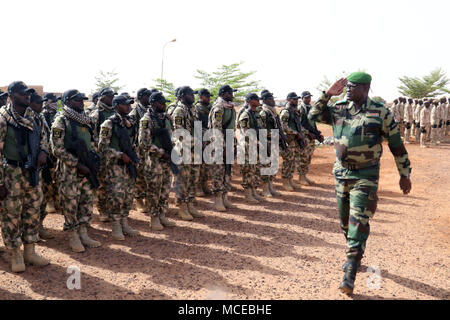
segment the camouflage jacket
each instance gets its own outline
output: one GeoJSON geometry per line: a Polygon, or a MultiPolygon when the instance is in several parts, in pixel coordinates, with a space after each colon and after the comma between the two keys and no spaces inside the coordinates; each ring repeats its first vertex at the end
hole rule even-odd
{"type": "Polygon", "coordinates": [[[160,121],[165,123],[165,126],[171,131],[173,130],[171,117],[166,113],[158,113],[154,111],[150,106],[147,111],[141,119],[139,125],[138,142],[138,146],[139,154],[142,154],[147,162],[149,161],[148,157],[154,156],[159,158],[165,154],[165,150],[161,147],[157,146],[156,143],[157,137],[152,134],[152,130],[160,127],[158,124],[158,119],[154,120],[153,117],[159,117],[160,121]]]}
{"type": "Polygon", "coordinates": [[[431,110],[430,117],[430,121],[432,126],[435,125],[439,125],[439,123],[441,119],[441,112],[439,106],[434,105],[431,107],[430,105],[431,110]]]}
{"type": "Polygon", "coordinates": [[[296,135],[299,133],[296,128],[294,123],[290,117],[294,116],[298,117],[299,121],[301,121],[301,116],[297,106],[296,106],[288,104],[282,110],[280,113],[280,117],[282,128],[284,132],[287,137],[290,136],[296,135]]]}
{"type": "Polygon", "coordinates": [[[431,118],[430,120],[431,112],[431,107],[426,108],[424,105],[420,112],[419,122],[421,127],[424,127],[431,124],[431,118]]]}
{"type": "Polygon", "coordinates": [[[219,97],[214,104],[210,112],[209,116],[208,127],[217,129],[221,131],[228,129],[235,129],[236,113],[234,109],[234,105],[232,102],[228,102],[219,97]],[[225,115],[225,114],[231,112],[231,118],[229,122],[225,115]]]}
{"type": "Polygon", "coordinates": [[[417,105],[416,106],[416,107],[414,111],[414,120],[416,123],[420,123],[420,115],[421,111],[424,106],[419,104],[417,105]]]}
{"type": "Polygon", "coordinates": [[[413,114],[414,110],[412,105],[408,103],[407,103],[404,109],[404,121],[411,124],[413,120],[413,114]]]}
{"type": "Polygon", "coordinates": [[[403,177],[409,177],[411,170],[408,154],[401,139],[398,124],[394,120],[392,113],[380,103],[374,102],[369,99],[361,108],[357,108],[354,103],[346,100],[339,101],[328,107],[329,96],[323,94],[308,114],[310,120],[322,122],[333,126],[333,130],[336,159],[333,172],[336,178],[343,179],[378,178],[380,166],[379,162],[382,154],[382,144],[383,138],[388,139],[388,145],[394,157],[399,174],[403,177]]]}

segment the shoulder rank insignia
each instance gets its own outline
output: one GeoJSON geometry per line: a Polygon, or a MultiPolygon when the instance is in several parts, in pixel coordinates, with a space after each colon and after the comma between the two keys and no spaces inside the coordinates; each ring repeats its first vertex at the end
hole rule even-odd
{"type": "Polygon", "coordinates": [[[53,136],[56,138],[61,138],[63,130],[58,128],[54,128],[53,131],[53,136]]]}
{"type": "MultiPolygon", "coordinates": [[[[109,129],[105,127],[101,128],[101,137],[106,137],[108,135],[109,131],[109,129]]],[[[85,129],[84,127],[83,129],[85,129]]]]}

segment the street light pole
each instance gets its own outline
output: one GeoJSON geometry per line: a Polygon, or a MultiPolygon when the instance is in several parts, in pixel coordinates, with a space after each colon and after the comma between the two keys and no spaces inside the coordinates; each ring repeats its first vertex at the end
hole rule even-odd
{"type": "Polygon", "coordinates": [[[167,44],[174,42],[176,42],[176,39],[174,39],[164,44],[162,51],[162,55],[161,70],[161,79],[163,79],[163,74],[164,58],[164,51],[167,44]]]}

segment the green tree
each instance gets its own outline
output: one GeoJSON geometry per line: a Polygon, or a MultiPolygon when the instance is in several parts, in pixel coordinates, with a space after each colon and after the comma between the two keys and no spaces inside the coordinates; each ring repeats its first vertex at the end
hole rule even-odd
{"type": "Polygon", "coordinates": [[[166,80],[164,79],[158,78],[153,80],[154,85],[152,86],[162,92],[167,100],[170,100],[172,103],[176,98],[174,94],[175,89],[175,85],[173,83],[166,80]]]}
{"type": "Polygon", "coordinates": [[[95,90],[90,93],[92,94],[106,87],[110,87],[116,92],[120,91],[123,87],[117,83],[119,82],[118,73],[113,70],[114,71],[107,71],[107,72],[100,70],[98,75],[94,77],[96,82],[95,85],[95,90]]]}
{"type": "Polygon", "coordinates": [[[238,90],[234,95],[236,101],[243,101],[247,93],[253,92],[257,92],[261,90],[260,81],[252,80],[250,79],[257,71],[242,72],[241,69],[243,62],[239,63],[235,63],[228,65],[222,65],[213,72],[208,72],[201,70],[197,70],[197,75],[194,76],[201,81],[201,86],[209,89],[212,94],[217,98],[219,88],[224,85],[229,85],[234,89],[238,90]]]}
{"type": "Polygon", "coordinates": [[[447,86],[450,82],[445,73],[441,68],[437,68],[429,73],[429,74],[420,78],[416,77],[412,77],[404,76],[399,79],[402,85],[398,86],[399,92],[403,95],[415,99],[419,99],[427,97],[432,98],[445,93],[450,93],[450,92],[447,86]]]}

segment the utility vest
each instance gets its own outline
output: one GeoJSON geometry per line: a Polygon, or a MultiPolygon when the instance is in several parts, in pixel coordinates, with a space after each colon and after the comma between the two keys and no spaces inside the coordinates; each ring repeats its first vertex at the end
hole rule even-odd
{"type": "Polygon", "coordinates": [[[235,129],[235,123],[236,113],[233,107],[229,109],[224,107],[224,111],[222,119],[222,130],[231,129],[235,129]]]}
{"type": "Polygon", "coordinates": [[[92,149],[91,142],[93,138],[93,134],[92,129],[88,126],[67,118],[65,118],[69,121],[70,125],[66,127],[66,131],[64,139],[64,146],[67,150],[71,148],[71,142],[76,139],[74,138],[76,137],[84,141],[86,145],[88,150],[91,151],[92,149]],[[76,130],[76,135],[73,134],[73,130],[76,130]]]}
{"type": "Polygon", "coordinates": [[[112,116],[116,114],[114,109],[110,111],[108,110],[99,110],[98,126],[97,130],[98,132],[96,133],[99,133],[101,124],[107,119],[112,116]]]}
{"type": "MultiPolygon", "coordinates": [[[[168,128],[168,129],[171,135],[171,123],[166,114],[164,117],[164,119],[160,119],[159,115],[152,112],[151,114],[150,112],[150,116],[152,120],[152,131],[163,128],[168,128]]],[[[153,144],[157,146],[159,148],[163,148],[163,144],[162,144],[159,136],[152,133],[153,144]]]]}
{"type": "MultiPolygon", "coordinates": [[[[123,150],[121,150],[119,140],[116,133],[120,125],[120,118],[116,116],[113,116],[113,118],[111,118],[113,125],[112,130],[112,134],[110,142],[110,147],[118,151],[123,152],[123,150]]],[[[132,146],[136,136],[136,127],[137,126],[133,125],[129,128],[126,128],[127,130],[130,141],[130,146],[131,144],[132,146]]]]}

